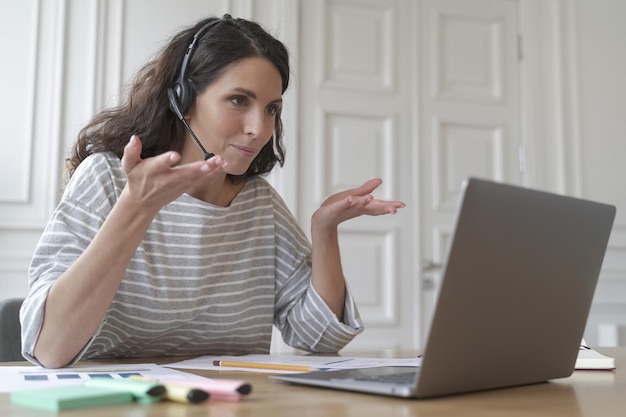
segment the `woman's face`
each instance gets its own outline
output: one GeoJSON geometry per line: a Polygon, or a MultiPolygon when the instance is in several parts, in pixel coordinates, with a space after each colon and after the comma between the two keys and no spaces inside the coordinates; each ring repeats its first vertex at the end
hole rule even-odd
{"type": "MultiPolygon", "coordinates": [[[[234,175],[244,174],[252,162],[272,136],[277,115],[282,105],[282,82],[280,74],[274,65],[265,59],[255,57],[242,59],[228,66],[221,76],[198,95],[191,110],[186,116],[190,126],[207,151],[220,156],[228,162],[225,172],[234,175]]],[[[204,155],[191,136],[187,135],[182,151],[183,160],[194,160],[203,159],[204,155]]]]}

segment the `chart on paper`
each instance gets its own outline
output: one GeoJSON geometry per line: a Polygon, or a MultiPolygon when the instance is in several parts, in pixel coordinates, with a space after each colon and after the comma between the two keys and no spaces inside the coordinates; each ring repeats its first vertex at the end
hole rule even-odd
{"type": "Polygon", "coordinates": [[[81,384],[94,379],[124,379],[134,376],[140,376],[158,379],[167,378],[206,379],[202,377],[153,364],[140,364],[136,365],[127,365],[76,366],[59,369],[49,369],[33,366],[14,366],[0,367],[0,392],[11,392],[20,390],[58,386],[81,384]]]}

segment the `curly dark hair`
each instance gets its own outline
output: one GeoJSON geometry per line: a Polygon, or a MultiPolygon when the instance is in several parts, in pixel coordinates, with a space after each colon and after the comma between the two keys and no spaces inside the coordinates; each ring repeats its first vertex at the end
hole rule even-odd
{"type": "MultiPolygon", "coordinates": [[[[70,178],[80,163],[92,153],[112,151],[120,158],[131,135],[136,134],[142,141],[142,158],[154,156],[170,150],[181,151],[186,132],[182,123],[170,109],[167,90],[175,84],[186,51],[195,34],[206,24],[220,18],[212,17],[202,20],[175,35],[156,57],[140,69],[131,85],[126,100],[120,105],[100,112],[80,131],[70,157],[66,161],[70,178]]],[[[187,79],[195,95],[201,94],[208,86],[218,78],[229,65],[244,58],[257,57],[268,59],[278,70],[282,80],[282,94],[287,89],[290,75],[288,51],[283,44],[254,22],[225,15],[221,22],[213,25],[199,38],[187,67],[187,79]]],[[[232,182],[251,176],[269,173],[278,161],[281,167],[284,163],[285,153],[282,141],[283,129],[280,112],[276,115],[273,139],[265,145],[244,174],[239,176],[227,175],[232,182]]]]}

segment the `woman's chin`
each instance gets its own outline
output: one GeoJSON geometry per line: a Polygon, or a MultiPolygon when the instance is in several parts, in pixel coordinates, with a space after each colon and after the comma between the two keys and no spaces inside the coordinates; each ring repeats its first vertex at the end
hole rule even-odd
{"type": "Polygon", "coordinates": [[[227,166],[224,170],[225,173],[234,176],[239,176],[244,175],[247,171],[249,167],[248,166],[244,167],[235,167],[227,166]]]}

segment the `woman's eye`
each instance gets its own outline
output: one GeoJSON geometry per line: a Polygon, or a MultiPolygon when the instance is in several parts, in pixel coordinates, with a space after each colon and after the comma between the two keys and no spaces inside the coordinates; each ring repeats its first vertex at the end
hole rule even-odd
{"type": "Polygon", "coordinates": [[[231,103],[232,103],[237,106],[241,106],[246,104],[246,98],[243,96],[236,96],[230,98],[231,103]]]}
{"type": "Polygon", "coordinates": [[[279,110],[279,106],[275,105],[271,105],[266,108],[266,112],[271,115],[273,116],[277,114],[279,110]]]}

